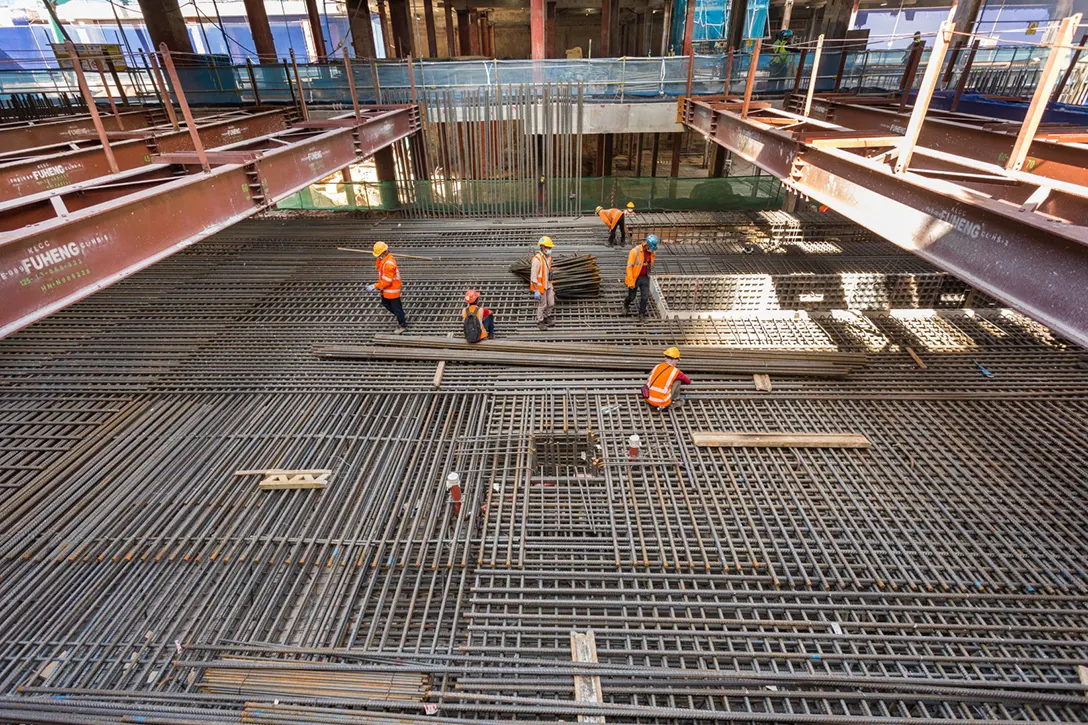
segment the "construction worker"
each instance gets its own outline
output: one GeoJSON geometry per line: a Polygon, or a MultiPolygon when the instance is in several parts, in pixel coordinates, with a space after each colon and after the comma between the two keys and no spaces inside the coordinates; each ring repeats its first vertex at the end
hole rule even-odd
{"type": "Polygon", "coordinates": [[[609,238],[608,242],[609,246],[616,245],[616,233],[619,232],[620,239],[618,243],[620,246],[626,244],[626,216],[634,211],[635,206],[633,202],[629,200],[626,210],[614,209],[605,209],[600,206],[596,206],[596,214],[605,224],[609,231],[609,238]]]}
{"type": "Polygon", "coordinates": [[[395,316],[398,325],[393,334],[402,334],[407,328],[407,322],[401,299],[402,283],[400,273],[393,255],[388,250],[388,245],[384,242],[379,241],[374,244],[372,253],[376,260],[376,267],[379,277],[377,283],[367,286],[369,292],[380,291],[382,306],[395,316]]]}
{"type": "Polygon", "coordinates": [[[630,315],[630,307],[634,300],[637,292],[640,296],[639,301],[639,315],[640,321],[648,316],[648,311],[650,291],[650,279],[655,253],[659,243],[657,235],[649,234],[643,243],[631,249],[628,255],[625,280],[628,290],[624,303],[624,315],[630,315]]]}
{"type": "Polygon", "coordinates": [[[667,408],[678,394],[681,384],[691,384],[692,380],[675,366],[680,357],[679,350],[675,347],[670,347],[664,351],[664,361],[655,366],[650,374],[647,384],[643,385],[642,393],[648,404],[656,408],[667,408]]]}
{"type": "Polygon", "coordinates": [[[494,316],[492,311],[482,306],[479,302],[480,292],[471,289],[466,291],[464,298],[466,306],[462,311],[462,316],[466,341],[473,343],[495,337],[494,324],[494,316]]]}
{"type": "Polygon", "coordinates": [[[530,287],[535,299],[538,301],[537,318],[538,329],[544,330],[554,325],[555,294],[552,277],[552,261],[551,256],[554,244],[550,236],[542,236],[538,242],[538,251],[532,259],[530,278],[530,287]]]}
{"type": "Polygon", "coordinates": [[[769,68],[772,80],[770,84],[772,90],[783,90],[789,63],[789,46],[793,35],[792,31],[787,28],[779,31],[772,44],[771,51],[772,56],[770,61],[769,68]]]}

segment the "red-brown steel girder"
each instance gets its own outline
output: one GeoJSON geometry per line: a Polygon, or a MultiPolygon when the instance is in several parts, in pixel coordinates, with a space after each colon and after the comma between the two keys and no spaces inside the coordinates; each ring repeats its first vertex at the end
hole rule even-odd
{"type": "MultiPolygon", "coordinates": [[[[0,129],[0,152],[50,145],[52,144],[97,139],[97,134],[90,115],[79,116],[79,117],[14,125],[0,129]]],[[[121,118],[126,130],[146,128],[161,123],[151,112],[141,110],[121,113],[121,118]]],[[[117,118],[109,114],[102,114],[102,122],[107,132],[121,131],[117,124],[117,118]]]]}
{"type": "MultiPolygon", "coordinates": [[[[102,145],[95,145],[48,155],[6,162],[0,159],[0,202],[6,201],[110,174],[106,157],[102,145]]],[[[212,148],[262,136],[287,128],[288,119],[292,114],[291,110],[277,109],[201,124],[198,133],[205,147],[212,148]]],[[[150,165],[152,154],[193,150],[191,137],[187,130],[158,132],[149,129],[140,133],[142,137],[110,143],[120,171],[150,165]]]]}
{"type": "MultiPolygon", "coordinates": [[[[821,203],[1026,314],[1078,344],[1088,345],[1088,260],[1088,228],[1057,219],[959,185],[909,171],[894,175],[885,159],[871,159],[837,148],[819,148],[800,142],[790,130],[782,130],[753,118],[743,119],[736,113],[689,100],[685,112],[685,124],[781,180],[791,189],[821,203]]],[[[1009,184],[1021,183],[1012,175],[1009,184]]]]}
{"type": "Polygon", "coordinates": [[[194,159],[183,158],[181,164],[155,163],[149,166],[0,205],[0,221],[8,228],[28,211],[48,204],[56,216],[0,235],[0,338],[9,334],[267,207],[332,173],[420,130],[417,106],[390,106],[367,109],[362,119],[347,118],[313,124],[311,128],[294,128],[247,142],[230,145],[220,152],[208,152],[212,170],[202,174],[194,159]],[[75,202],[89,194],[95,202],[72,211],[75,202]]]}

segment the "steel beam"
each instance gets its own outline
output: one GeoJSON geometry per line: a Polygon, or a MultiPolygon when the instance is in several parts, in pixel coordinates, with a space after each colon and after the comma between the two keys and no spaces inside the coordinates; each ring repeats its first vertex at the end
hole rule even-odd
{"type": "MultiPolygon", "coordinates": [[[[96,145],[89,147],[4,163],[0,162],[0,202],[6,201],[110,174],[103,147],[96,145]]],[[[213,148],[270,134],[287,128],[289,110],[273,110],[198,126],[198,133],[205,148],[213,148]]],[[[113,142],[111,145],[119,170],[135,169],[150,163],[152,154],[194,150],[188,130],[157,135],[152,131],[142,132],[142,138],[113,142]]]]}
{"type": "MultiPolygon", "coordinates": [[[[0,153],[54,144],[92,140],[97,138],[93,120],[89,114],[43,123],[37,122],[0,129],[0,153]]],[[[160,122],[149,111],[133,111],[118,115],[125,129],[131,130],[150,127],[160,122]]],[[[102,122],[106,131],[110,133],[123,130],[118,125],[118,118],[111,116],[102,116],[102,122]]]]}
{"type": "MultiPolygon", "coordinates": [[[[1012,151],[1017,135],[989,127],[993,120],[963,114],[953,115],[932,110],[922,127],[918,142],[919,146],[964,156],[994,164],[1004,165],[1012,151]]],[[[1046,129],[1042,129],[1031,145],[1022,169],[1037,175],[1081,185],[1088,185],[1088,144],[1062,143],[1045,139],[1046,129]]],[[[857,131],[883,130],[894,134],[905,133],[910,113],[899,113],[895,109],[833,100],[818,97],[813,100],[811,115],[857,131]]]]}
{"type": "MultiPolygon", "coordinates": [[[[47,204],[55,210],[52,218],[0,235],[0,296],[4,301],[0,316],[0,338],[7,335],[271,205],[297,191],[418,131],[420,125],[418,109],[412,105],[369,109],[363,120],[342,119],[343,127],[289,130],[227,147],[230,160],[253,158],[245,163],[224,163],[201,175],[196,163],[183,165],[155,164],[147,168],[109,176],[73,188],[59,189],[0,206],[0,221],[9,228],[12,220],[35,216],[47,204]],[[65,199],[102,201],[74,209],[65,199]]],[[[211,153],[208,160],[215,165],[221,160],[211,153]]]]}
{"type": "Polygon", "coordinates": [[[685,109],[685,124],[783,181],[787,187],[825,205],[1030,316],[1080,345],[1088,345],[1088,297],[1079,291],[1088,289],[1088,227],[1062,222],[944,180],[921,175],[909,169],[896,176],[885,160],[871,159],[841,149],[816,147],[802,143],[790,132],[777,129],[752,117],[743,120],[738,114],[689,100],[685,109]]]}

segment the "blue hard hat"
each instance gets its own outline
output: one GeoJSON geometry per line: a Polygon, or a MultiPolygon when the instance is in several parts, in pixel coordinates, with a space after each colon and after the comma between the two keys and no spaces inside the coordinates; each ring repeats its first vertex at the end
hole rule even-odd
{"type": "Polygon", "coordinates": [[[646,243],[651,251],[656,251],[660,240],[657,235],[651,234],[646,237],[646,243]]]}
{"type": "Polygon", "coordinates": [[[793,31],[787,28],[780,31],[780,37],[784,39],[790,39],[793,35],[793,31]]]}

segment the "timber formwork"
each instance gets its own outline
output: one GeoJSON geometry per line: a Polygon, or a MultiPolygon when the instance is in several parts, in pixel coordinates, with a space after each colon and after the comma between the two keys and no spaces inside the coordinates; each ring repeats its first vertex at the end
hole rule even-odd
{"type": "MultiPolygon", "coordinates": [[[[803,234],[777,238],[758,214],[732,220],[687,214],[677,225],[714,230],[705,241],[680,230],[658,255],[659,296],[646,323],[621,316],[624,249],[607,248],[602,226],[583,221],[384,221],[271,218],[238,224],[0,342],[0,719],[27,722],[341,722],[490,720],[656,722],[705,721],[820,723],[1083,722],[1088,718],[1082,667],[1088,661],[1087,372],[1084,353],[1018,313],[996,306],[904,250],[852,232],[832,215],[804,219],[803,234]],[[321,359],[312,354],[317,345],[362,345],[394,323],[366,288],[376,274],[370,256],[337,251],[380,239],[400,255],[411,334],[459,335],[460,295],[473,286],[496,313],[502,338],[629,344],[695,344],[866,353],[870,363],[843,379],[772,377],[773,391],[756,392],[751,377],[699,375],[681,407],[651,412],[637,396],[642,374],[447,364],[440,388],[432,387],[436,363],[321,359]],[[563,252],[597,254],[603,274],[601,298],[560,304],[555,329],[536,331],[533,298],[507,268],[547,231],[563,252]],[[695,448],[690,434],[710,430],[861,433],[869,449],[695,448]],[[332,469],[324,490],[262,491],[238,469],[332,469]],[[368,693],[389,682],[388,696],[331,697],[323,682],[359,677],[368,693]],[[571,663],[571,631],[594,631],[597,665],[571,663]],[[277,685],[268,691],[254,681],[230,692],[210,683],[256,668],[277,685]],[[601,704],[575,703],[573,677],[600,677],[601,704]],[[461,476],[464,504],[456,516],[443,483],[450,470],[461,476]],[[918,279],[950,292],[934,310],[918,279]],[[638,459],[627,456],[632,432],[643,439],[638,459]],[[390,677],[423,676],[423,690],[390,677]],[[668,311],[682,308],[702,316],[673,320],[668,311]]],[[[632,231],[665,230],[668,220],[643,215],[632,231]]]]}

